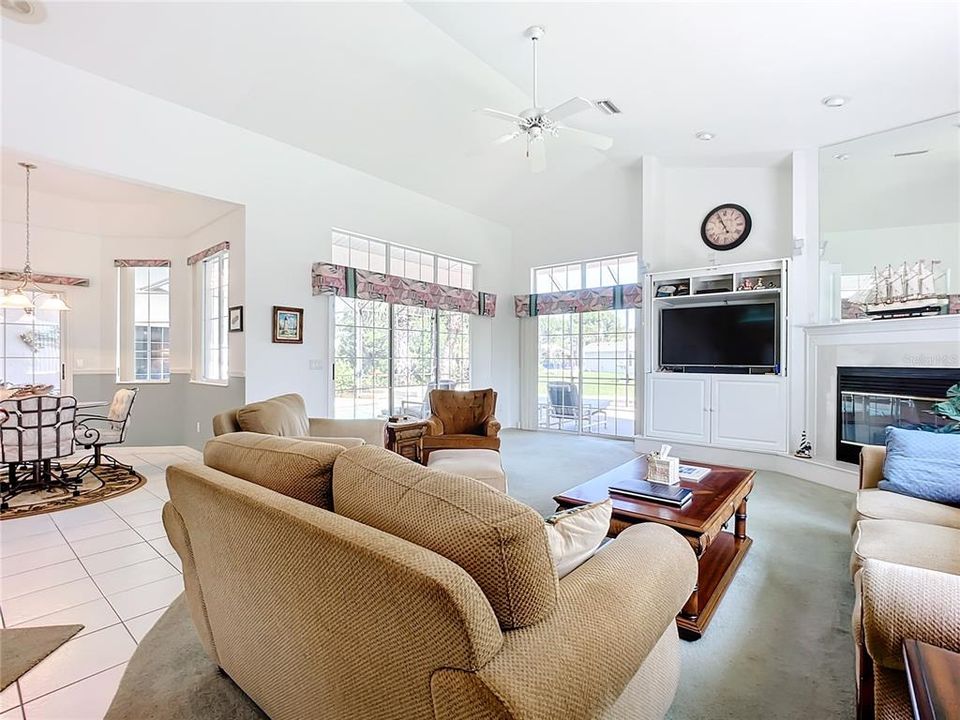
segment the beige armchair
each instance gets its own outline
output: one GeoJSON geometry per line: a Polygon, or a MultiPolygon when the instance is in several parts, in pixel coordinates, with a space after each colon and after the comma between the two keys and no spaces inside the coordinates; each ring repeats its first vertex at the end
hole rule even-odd
{"type": "Polygon", "coordinates": [[[664,718],[681,676],[676,617],[696,583],[697,564],[690,546],[677,532],[653,523],[632,527],[558,582],[541,518],[535,511],[479,482],[426,469],[381,448],[351,448],[272,437],[261,449],[262,436],[245,434],[210,441],[205,457],[214,467],[193,464],[169,467],[166,475],[171,497],[162,514],[169,538],[182,559],[188,605],[208,656],[274,720],[313,718],[363,718],[367,720],[600,720],[664,718]],[[312,488],[316,502],[304,501],[312,488]]]}
{"type": "Polygon", "coordinates": [[[855,588],[855,603],[852,627],[857,656],[857,703],[859,720],[909,720],[913,718],[902,653],[903,640],[912,638],[960,653],[960,607],[956,600],[960,595],[960,509],[879,489],[878,485],[883,476],[884,447],[865,446],[860,455],[860,488],[855,499],[852,518],[853,546],[851,565],[855,588]]]}
{"type": "Polygon", "coordinates": [[[491,389],[458,391],[436,389],[431,391],[429,397],[431,413],[427,420],[427,427],[421,443],[425,463],[431,451],[443,449],[481,449],[500,450],[500,440],[498,436],[501,425],[495,416],[497,393],[491,389]]]}
{"type": "Polygon", "coordinates": [[[348,447],[365,443],[381,447],[384,443],[384,422],[376,419],[352,419],[308,418],[303,398],[297,394],[286,394],[219,413],[213,419],[213,431],[215,436],[242,431],[319,441],[330,441],[348,447]]]}

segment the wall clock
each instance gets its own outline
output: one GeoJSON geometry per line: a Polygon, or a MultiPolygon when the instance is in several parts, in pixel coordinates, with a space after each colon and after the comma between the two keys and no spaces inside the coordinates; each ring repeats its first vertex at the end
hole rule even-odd
{"type": "Polygon", "coordinates": [[[743,243],[750,233],[752,226],[752,220],[747,210],[739,204],[726,203],[716,207],[707,214],[701,225],[701,237],[705,244],[712,249],[720,251],[730,250],[737,247],[743,243]]]}

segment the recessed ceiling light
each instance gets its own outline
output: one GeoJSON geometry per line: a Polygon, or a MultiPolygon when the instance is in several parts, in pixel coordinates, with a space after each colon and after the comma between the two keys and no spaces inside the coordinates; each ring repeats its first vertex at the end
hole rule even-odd
{"type": "Polygon", "coordinates": [[[711,132],[707,131],[700,131],[696,133],[695,137],[700,140],[705,141],[709,141],[715,139],[715,134],[711,132]]]}
{"type": "Polygon", "coordinates": [[[45,11],[42,5],[34,0],[0,0],[0,4],[3,16],[22,23],[35,24],[41,22],[45,17],[45,11]]]}
{"type": "Polygon", "coordinates": [[[838,153],[833,156],[834,160],[843,161],[849,159],[850,155],[846,153],[838,153]]]}
{"type": "Polygon", "coordinates": [[[848,102],[849,98],[839,95],[830,95],[823,98],[821,101],[824,106],[831,108],[839,108],[844,106],[848,102]]]}

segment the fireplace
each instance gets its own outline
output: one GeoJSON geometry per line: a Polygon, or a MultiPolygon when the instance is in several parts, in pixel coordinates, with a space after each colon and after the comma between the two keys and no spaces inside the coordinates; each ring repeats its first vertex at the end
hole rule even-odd
{"type": "Polygon", "coordinates": [[[864,445],[884,445],[886,426],[914,429],[934,430],[950,422],[933,414],[932,405],[945,399],[947,389],[960,381],[960,368],[846,367],[837,367],[837,460],[853,463],[858,463],[860,448],[864,445]]]}

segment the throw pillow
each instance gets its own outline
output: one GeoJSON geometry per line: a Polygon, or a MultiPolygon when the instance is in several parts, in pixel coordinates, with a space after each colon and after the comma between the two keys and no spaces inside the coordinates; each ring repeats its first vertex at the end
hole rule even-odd
{"type": "Polygon", "coordinates": [[[937,433],[888,427],[886,431],[886,454],[883,471],[883,478],[878,485],[880,489],[894,492],[930,501],[960,506],[960,433],[937,433]]]}
{"type": "Polygon", "coordinates": [[[602,501],[563,511],[550,516],[545,521],[549,544],[557,571],[558,577],[563,577],[591,558],[603,542],[608,532],[612,513],[612,501],[608,499],[602,501]]]}

